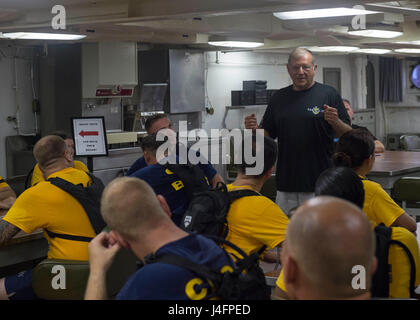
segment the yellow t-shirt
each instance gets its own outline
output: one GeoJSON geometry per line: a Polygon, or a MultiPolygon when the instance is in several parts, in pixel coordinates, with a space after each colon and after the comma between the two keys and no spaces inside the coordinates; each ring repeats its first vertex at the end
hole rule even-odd
{"type": "MultiPolygon", "coordinates": [[[[411,265],[407,255],[403,248],[395,244],[392,244],[389,249],[388,262],[391,266],[391,280],[389,288],[389,298],[410,298],[410,294],[409,290],[411,265]]],[[[402,227],[392,227],[391,239],[400,241],[409,249],[414,259],[416,267],[416,272],[415,287],[420,286],[420,262],[418,242],[414,234],[402,227]]],[[[275,284],[283,291],[286,292],[283,270],[281,272],[275,284]]]]}
{"type": "Polygon", "coordinates": [[[279,276],[276,281],[276,286],[280,288],[282,291],[287,292],[286,287],[285,289],[284,276],[283,269],[282,269],[279,276]]]}
{"type": "MultiPolygon", "coordinates": [[[[44,180],[41,170],[39,168],[38,164],[36,164],[33,171],[32,176],[31,182],[31,186],[33,186],[41,181],[45,181],[44,180]]],[[[88,169],[84,163],[80,161],[76,160],[73,161],[74,167],[76,169],[77,169],[81,170],[85,172],[88,172],[88,169]]]]}
{"type": "MultiPolygon", "coordinates": [[[[0,183],[0,188],[3,188],[8,186],[8,184],[4,181],[0,183]]],[[[0,180],[4,180],[3,179],[0,175],[0,180]]]]}
{"type": "Polygon", "coordinates": [[[372,223],[374,227],[383,222],[389,228],[395,221],[399,217],[404,213],[404,210],[399,206],[395,202],[378,183],[368,180],[362,180],[365,192],[365,198],[363,207],[363,211],[367,215],[369,219],[372,223]]]}
{"type": "MultiPolygon", "coordinates": [[[[277,205],[267,197],[261,196],[251,196],[239,199],[233,202],[227,215],[228,233],[225,239],[236,245],[247,254],[257,251],[265,244],[269,250],[280,244],[285,239],[286,231],[289,219],[277,205]]],[[[229,191],[244,189],[253,189],[249,186],[235,186],[230,183],[227,187],[229,191]]],[[[236,251],[226,245],[224,249],[231,254],[239,255],[236,251]]]]}
{"type": "MultiPolygon", "coordinates": [[[[389,253],[388,262],[391,266],[391,280],[389,290],[389,296],[392,298],[410,298],[409,286],[411,265],[407,255],[403,248],[395,244],[390,246],[389,253]]],[[[420,284],[420,264],[419,249],[417,240],[413,233],[402,227],[392,227],[392,232],[391,239],[400,241],[409,249],[414,259],[416,267],[416,271],[415,288],[420,284]]]]}
{"type": "MultiPolygon", "coordinates": [[[[42,181],[22,193],[3,219],[14,225],[28,234],[39,228],[46,229],[52,232],[93,238],[95,234],[88,217],[80,203],[68,193],[46,181],[42,181]]],[[[88,260],[88,242],[69,240],[56,237],[50,238],[45,231],[44,234],[49,243],[48,259],[53,259],[88,260]]],[[[87,186],[91,181],[90,177],[83,171],[72,168],[66,168],[50,175],[48,178],[54,177],[58,177],[75,184],[81,184],[87,186]]]]}

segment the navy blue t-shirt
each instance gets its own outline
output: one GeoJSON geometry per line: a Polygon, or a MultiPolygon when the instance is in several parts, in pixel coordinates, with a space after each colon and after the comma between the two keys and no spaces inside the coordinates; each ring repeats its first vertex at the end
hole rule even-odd
{"type": "Polygon", "coordinates": [[[146,167],[147,165],[147,164],[143,156],[142,156],[133,163],[126,173],[127,176],[130,176],[137,171],[146,167]]]}
{"type": "Polygon", "coordinates": [[[139,178],[147,182],[152,187],[156,194],[164,196],[170,208],[172,214],[171,217],[175,224],[179,227],[183,216],[188,206],[189,202],[184,185],[177,175],[172,172],[159,163],[157,164],[147,166],[131,174],[130,176],[139,178]]]}
{"type": "MultiPolygon", "coordinates": [[[[197,300],[209,299],[213,296],[208,282],[198,277],[193,273],[187,269],[170,264],[161,263],[157,263],[147,264],[136,272],[127,282],[117,296],[117,299],[124,300],[197,300]]],[[[167,253],[176,254],[199,264],[205,265],[215,270],[220,270],[225,266],[232,266],[233,262],[226,252],[222,249],[213,241],[200,235],[195,234],[191,234],[181,239],[169,243],[158,249],[155,255],[157,257],[162,254],[167,253]]]]}
{"type": "MultiPolygon", "coordinates": [[[[217,173],[213,166],[208,160],[203,157],[202,158],[198,164],[203,171],[209,181],[210,182],[217,173]]],[[[143,156],[133,163],[131,167],[128,170],[126,174],[127,176],[131,176],[133,174],[137,171],[147,166],[147,165],[143,156]]],[[[198,151],[196,156],[200,157],[200,155],[198,151]]],[[[187,151],[189,151],[189,148],[187,148],[187,151]]]]}
{"type": "Polygon", "coordinates": [[[333,87],[316,82],[311,88],[303,91],[295,91],[292,86],[284,88],[275,93],[271,98],[262,120],[260,126],[268,132],[270,136],[278,141],[278,159],[276,169],[276,178],[277,190],[285,192],[314,192],[315,183],[321,172],[330,167],[333,152],[335,132],[331,126],[324,118],[324,104],[337,109],[339,118],[349,125],[350,121],[341,97],[333,87]]]}

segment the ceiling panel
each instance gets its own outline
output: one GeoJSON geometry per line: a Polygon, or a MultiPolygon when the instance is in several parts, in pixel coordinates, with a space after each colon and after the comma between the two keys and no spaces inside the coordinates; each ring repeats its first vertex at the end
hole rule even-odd
{"type": "MultiPolygon", "coordinates": [[[[361,47],[402,47],[396,41],[420,40],[420,1],[352,1],[336,0],[332,1],[314,0],[200,0],[138,0],[104,1],[63,0],[59,3],[65,6],[67,17],[67,32],[74,32],[86,34],[85,41],[124,40],[163,44],[198,45],[205,49],[214,48],[207,45],[208,38],[214,36],[233,36],[251,39],[257,37],[265,39],[265,46],[254,50],[283,50],[289,47],[315,45],[353,45],[361,47]],[[379,27],[398,28],[404,31],[404,35],[396,39],[385,39],[349,36],[347,32],[352,26],[355,17],[326,18],[285,21],[275,18],[272,12],[350,6],[361,4],[381,12],[377,14],[366,16],[366,28],[379,27]]],[[[13,31],[51,31],[51,8],[58,2],[47,0],[0,0],[0,32],[13,31]]]]}

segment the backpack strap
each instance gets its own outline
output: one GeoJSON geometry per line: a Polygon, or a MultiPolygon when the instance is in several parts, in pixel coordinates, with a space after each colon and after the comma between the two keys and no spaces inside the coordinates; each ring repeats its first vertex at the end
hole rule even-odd
{"type": "MultiPolygon", "coordinates": [[[[250,255],[248,255],[240,248],[231,242],[223,238],[215,236],[209,235],[205,235],[206,237],[211,239],[215,241],[216,243],[220,243],[226,245],[230,247],[236,251],[243,257],[242,259],[244,259],[250,256],[255,255],[258,257],[266,250],[267,246],[265,245],[262,246],[259,250],[255,252],[250,255]]],[[[237,259],[240,260],[242,260],[241,259],[237,259]]],[[[251,260],[253,259],[248,259],[251,260]]]]}
{"type": "Polygon", "coordinates": [[[389,248],[391,244],[399,245],[405,252],[410,262],[410,283],[409,287],[410,297],[414,297],[415,292],[416,266],[415,261],[410,251],[406,245],[399,241],[391,239],[392,233],[392,227],[387,227],[382,223],[375,227],[375,232],[377,241],[376,248],[376,256],[378,260],[378,267],[373,277],[372,293],[379,297],[389,297],[389,282],[385,283],[379,282],[377,281],[384,280],[385,275],[391,273],[390,267],[388,262],[389,248]],[[379,238],[383,239],[378,243],[379,238]]]}
{"type": "MultiPolygon", "coordinates": [[[[243,197],[250,196],[259,196],[261,195],[257,192],[249,189],[245,189],[235,190],[227,192],[227,188],[225,184],[221,182],[218,182],[218,187],[218,188],[224,191],[226,191],[229,201],[228,207],[229,206],[235,201],[243,197]],[[219,184],[224,184],[222,185],[219,186],[219,184]]],[[[227,238],[226,237],[229,231],[229,229],[227,222],[223,234],[223,238],[227,238]]],[[[235,255],[234,255],[237,260],[239,258],[235,255]]]]}
{"type": "Polygon", "coordinates": [[[175,265],[179,267],[187,269],[200,277],[204,279],[210,280],[212,282],[217,285],[221,281],[222,275],[210,268],[204,265],[196,263],[188,259],[173,253],[167,253],[160,255],[156,256],[152,254],[145,257],[146,264],[155,263],[163,263],[175,265]]]}
{"type": "MultiPolygon", "coordinates": [[[[85,187],[81,184],[76,185],[63,179],[58,177],[54,177],[47,180],[52,184],[73,196],[82,206],[87,215],[92,226],[96,234],[100,233],[106,225],[102,217],[98,203],[104,188],[102,181],[90,173],[86,172],[92,181],[92,185],[88,187],[85,187]]],[[[93,238],[56,233],[46,230],[50,237],[57,237],[70,240],[90,242],[93,238]]]]}
{"type": "Polygon", "coordinates": [[[389,248],[391,238],[392,230],[391,228],[387,227],[382,223],[375,227],[375,240],[376,244],[375,255],[378,261],[377,268],[372,278],[372,286],[371,290],[374,297],[389,297],[389,282],[390,266],[388,262],[389,248]]]}
{"type": "Polygon", "coordinates": [[[250,196],[260,196],[262,195],[253,190],[247,189],[240,189],[242,190],[237,190],[229,191],[228,194],[230,201],[230,203],[233,203],[234,201],[239,199],[243,197],[250,196]]]}
{"type": "Polygon", "coordinates": [[[46,229],[46,232],[50,238],[55,238],[55,237],[64,239],[69,240],[85,242],[89,242],[94,238],[89,237],[77,236],[66,234],[62,234],[53,232],[46,229]]]}
{"type": "Polygon", "coordinates": [[[258,252],[247,256],[241,249],[237,248],[244,254],[245,259],[239,261],[236,265],[232,265],[233,271],[222,273],[205,265],[198,264],[188,259],[172,253],[167,253],[157,256],[151,254],[145,257],[146,264],[155,263],[163,263],[175,265],[182,268],[187,269],[208,282],[214,291],[208,298],[219,297],[223,299],[236,300],[241,299],[241,293],[252,294],[258,293],[255,299],[269,299],[270,294],[270,290],[265,281],[264,275],[261,269],[255,262],[257,258],[256,254],[260,254],[262,247],[258,252]],[[258,281],[258,287],[252,284],[258,281]],[[246,273],[242,272],[246,269],[246,273]]]}
{"type": "Polygon", "coordinates": [[[390,244],[395,244],[399,246],[404,250],[407,255],[410,262],[411,267],[410,270],[410,285],[409,289],[410,293],[410,298],[414,298],[415,290],[416,269],[416,266],[415,261],[412,254],[406,245],[405,245],[401,242],[397,240],[390,240],[390,244]]]}
{"type": "Polygon", "coordinates": [[[100,233],[106,225],[101,215],[100,210],[98,206],[97,200],[100,199],[104,188],[102,181],[89,173],[85,173],[91,178],[92,184],[90,187],[85,187],[81,184],[75,185],[65,180],[58,177],[48,179],[49,182],[70,194],[81,204],[87,214],[89,219],[96,234],[100,233]]]}
{"type": "Polygon", "coordinates": [[[210,189],[210,186],[207,181],[204,173],[198,165],[194,165],[189,163],[187,164],[170,164],[168,163],[164,166],[178,176],[181,181],[183,182],[188,199],[191,200],[194,194],[195,193],[205,191],[210,189]]]}

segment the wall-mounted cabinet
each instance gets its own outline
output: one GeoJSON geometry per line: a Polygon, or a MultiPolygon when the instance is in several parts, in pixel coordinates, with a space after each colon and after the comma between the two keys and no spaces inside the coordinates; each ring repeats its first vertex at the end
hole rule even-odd
{"type": "Polygon", "coordinates": [[[170,50],[169,53],[170,83],[171,87],[170,104],[170,109],[171,113],[196,112],[203,111],[205,106],[204,73],[204,56],[202,52],[190,52],[182,50],[170,50]]]}
{"type": "Polygon", "coordinates": [[[98,43],[87,43],[82,45],[82,90],[83,98],[109,97],[132,96],[134,87],[138,84],[137,45],[135,42],[100,42],[98,43]],[[127,91],[120,92],[116,92],[117,88],[127,91]]]}
{"type": "MultiPolygon", "coordinates": [[[[169,84],[165,101],[164,112],[175,114],[205,111],[204,63],[204,55],[201,51],[177,49],[164,49],[158,50],[139,51],[138,55],[139,67],[139,78],[140,96],[143,92],[143,85],[154,83],[169,84]]],[[[150,111],[145,107],[144,111],[150,111]]]]}

